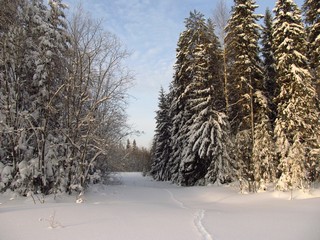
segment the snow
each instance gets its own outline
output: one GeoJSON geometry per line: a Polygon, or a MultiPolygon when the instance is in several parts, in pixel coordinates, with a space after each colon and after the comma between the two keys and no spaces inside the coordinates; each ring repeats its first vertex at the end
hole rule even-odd
{"type": "Polygon", "coordinates": [[[13,168],[9,166],[5,166],[1,172],[1,177],[2,183],[7,183],[11,177],[11,174],[13,170],[13,168]]]}
{"type": "Polygon", "coordinates": [[[34,204],[32,198],[12,197],[13,193],[5,193],[0,196],[0,239],[13,240],[31,240],[38,239],[55,240],[83,239],[98,240],[104,239],[139,240],[153,239],[180,240],[211,240],[215,239],[220,240],[299,240],[303,239],[314,240],[319,240],[320,232],[320,190],[314,190],[307,194],[299,191],[293,192],[293,200],[289,201],[290,193],[278,192],[270,192],[242,195],[235,188],[222,186],[192,187],[181,187],[165,182],[157,182],[148,177],[142,177],[141,173],[121,173],[114,176],[110,185],[92,185],[88,191],[82,198],[82,203],[76,204],[76,196],[60,195],[54,200],[53,196],[47,196],[43,205],[34,197],[37,204],[34,204]]]}

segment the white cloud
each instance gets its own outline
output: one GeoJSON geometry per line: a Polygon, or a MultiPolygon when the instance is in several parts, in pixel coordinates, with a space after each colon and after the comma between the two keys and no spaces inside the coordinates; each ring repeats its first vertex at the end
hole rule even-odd
{"type": "MultiPolygon", "coordinates": [[[[149,144],[152,138],[155,121],[154,119],[157,108],[158,94],[160,86],[167,88],[172,79],[176,45],[179,35],[184,26],[183,22],[189,11],[188,4],[191,2],[203,2],[203,0],[186,0],[183,2],[172,0],[93,0],[89,1],[83,1],[83,8],[90,11],[93,17],[102,18],[106,29],[116,34],[133,54],[126,62],[130,69],[134,71],[136,78],[136,85],[131,89],[130,94],[134,96],[131,100],[128,110],[129,118],[129,123],[133,125],[137,130],[146,132],[137,139],[144,144],[149,144]]],[[[76,0],[68,0],[72,3],[76,0]]]]}

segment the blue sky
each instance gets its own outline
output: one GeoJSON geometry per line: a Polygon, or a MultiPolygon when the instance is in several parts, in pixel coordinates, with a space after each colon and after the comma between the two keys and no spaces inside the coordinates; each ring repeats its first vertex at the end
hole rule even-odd
{"type": "MultiPolygon", "coordinates": [[[[189,16],[189,12],[195,9],[201,12],[207,17],[211,17],[216,4],[219,0],[82,0],[83,8],[87,11],[95,18],[102,19],[105,29],[117,35],[121,41],[132,54],[126,61],[126,65],[134,72],[135,77],[135,81],[134,85],[129,92],[131,96],[127,112],[129,116],[129,123],[135,129],[145,133],[138,136],[133,136],[132,139],[136,139],[138,146],[151,147],[152,139],[154,133],[155,123],[154,119],[157,108],[159,91],[162,85],[167,91],[168,86],[172,79],[173,73],[173,65],[175,61],[176,48],[179,35],[184,29],[184,19],[189,16]]],[[[263,14],[268,7],[273,10],[276,0],[257,0],[259,7],[256,12],[263,14]]],[[[64,0],[71,7],[80,1],[77,0],[64,0]]],[[[234,0],[225,0],[230,10],[234,0]]],[[[301,7],[303,0],[294,1],[301,7]]]]}

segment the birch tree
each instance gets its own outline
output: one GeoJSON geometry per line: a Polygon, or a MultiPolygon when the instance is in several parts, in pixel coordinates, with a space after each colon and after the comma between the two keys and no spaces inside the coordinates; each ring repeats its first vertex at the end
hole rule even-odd
{"type": "Polygon", "coordinates": [[[69,33],[71,40],[70,72],[65,92],[65,97],[64,101],[66,106],[65,127],[64,134],[66,138],[67,146],[68,185],[70,189],[75,189],[82,191],[89,181],[89,174],[97,160],[107,154],[108,148],[121,139],[125,134],[126,127],[125,122],[126,116],[124,111],[126,103],[126,91],[130,84],[132,77],[127,69],[123,67],[122,62],[129,54],[125,51],[116,36],[108,32],[102,31],[101,22],[95,22],[87,15],[83,15],[80,7],[74,14],[69,22],[69,33]]]}

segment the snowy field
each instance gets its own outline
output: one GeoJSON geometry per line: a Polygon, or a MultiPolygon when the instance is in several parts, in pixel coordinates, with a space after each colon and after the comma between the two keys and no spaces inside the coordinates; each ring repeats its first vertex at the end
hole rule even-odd
{"type": "Polygon", "coordinates": [[[291,194],[278,192],[243,195],[231,187],[219,187],[215,186],[203,187],[179,187],[168,183],[152,181],[149,177],[142,177],[140,173],[123,173],[114,176],[113,185],[109,186],[96,185],[91,187],[80,204],[75,203],[75,196],[58,196],[55,200],[51,197],[47,197],[44,204],[39,203],[35,204],[31,198],[15,197],[9,193],[0,195],[0,240],[33,240],[37,239],[54,240],[86,240],[182,240],[320,240],[320,191],[314,191],[309,194],[294,192],[293,196],[294,200],[288,200],[291,194]]]}

